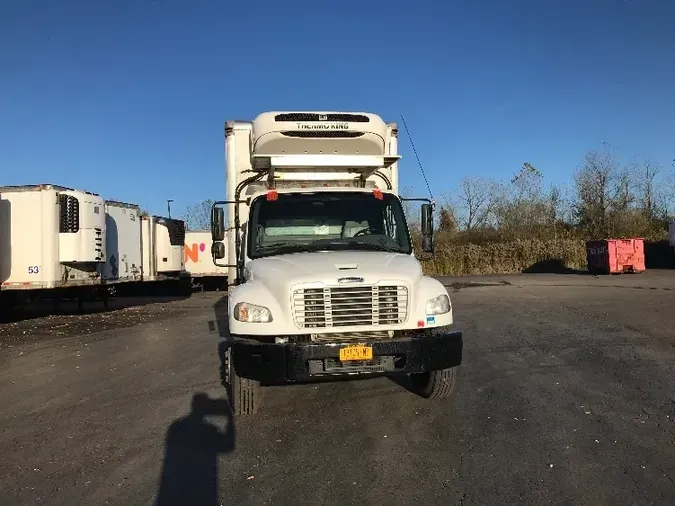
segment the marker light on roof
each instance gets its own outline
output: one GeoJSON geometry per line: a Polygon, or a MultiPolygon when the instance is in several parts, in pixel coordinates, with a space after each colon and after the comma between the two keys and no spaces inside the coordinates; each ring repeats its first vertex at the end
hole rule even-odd
{"type": "Polygon", "coordinates": [[[383,195],[382,191],[376,188],[376,189],[373,190],[373,194],[375,198],[379,200],[383,200],[383,195]]]}
{"type": "Polygon", "coordinates": [[[267,201],[276,201],[278,198],[278,192],[275,190],[270,190],[272,191],[268,191],[266,195],[267,201]]]}

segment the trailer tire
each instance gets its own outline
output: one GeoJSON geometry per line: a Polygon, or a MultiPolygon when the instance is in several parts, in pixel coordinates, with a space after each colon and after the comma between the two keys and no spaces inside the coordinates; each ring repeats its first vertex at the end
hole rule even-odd
{"type": "Polygon", "coordinates": [[[410,375],[414,391],[419,395],[425,398],[434,399],[448,398],[454,390],[457,378],[457,367],[421,373],[415,373],[410,375]]]}
{"type": "Polygon", "coordinates": [[[232,411],[236,415],[255,415],[261,402],[262,393],[262,389],[259,381],[241,377],[236,372],[233,364],[231,347],[227,352],[228,369],[227,380],[227,385],[228,395],[232,411]]]}

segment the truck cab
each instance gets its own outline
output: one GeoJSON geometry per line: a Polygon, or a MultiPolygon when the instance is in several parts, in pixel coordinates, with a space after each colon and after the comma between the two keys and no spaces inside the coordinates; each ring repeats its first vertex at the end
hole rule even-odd
{"type": "MultiPolygon", "coordinates": [[[[425,397],[447,397],[451,393],[462,357],[462,332],[453,329],[452,305],[447,290],[438,280],[425,276],[416,255],[398,191],[397,127],[370,113],[302,112],[263,112],[253,123],[226,122],[226,163],[228,199],[214,204],[212,219],[213,256],[215,265],[229,268],[228,311],[229,334],[225,368],[234,413],[255,413],[261,400],[261,385],[343,377],[360,377],[384,374],[409,374],[416,392],[425,397]],[[225,249],[232,253],[224,264],[225,249]]],[[[430,201],[421,205],[422,250],[433,253],[433,205],[430,201]]]]}

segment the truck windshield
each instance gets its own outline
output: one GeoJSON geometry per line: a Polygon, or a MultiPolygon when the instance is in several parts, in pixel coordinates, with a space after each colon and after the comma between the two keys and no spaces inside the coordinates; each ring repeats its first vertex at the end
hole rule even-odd
{"type": "Polygon", "coordinates": [[[400,200],[391,194],[383,193],[381,200],[369,192],[316,192],[289,194],[279,193],[277,200],[267,200],[264,196],[256,199],[251,207],[248,246],[250,258],[257,258],[295,252],[313,251],[370,250],[411,254],[412,249],[408,230],[400,200]]]}

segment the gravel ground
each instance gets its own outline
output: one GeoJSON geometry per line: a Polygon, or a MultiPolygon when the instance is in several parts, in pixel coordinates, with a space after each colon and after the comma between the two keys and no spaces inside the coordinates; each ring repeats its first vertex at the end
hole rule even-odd
{"type": "MultiPolygon", "coordinates": [[[[179,318],[187,314],[195,305],[195,300],[177,297],[122,297],[110,299],[108,311],[104,310],[103,303],[96,301],[84,303],[82,310],[78,310],[75,302],[64,302],[55,311],[50,303],[31,304],[18,311],[9,323],[0,323],[0,349],[31,343],[39,344],[57,338],[82,335],[136,326],[145,323],[173,318],[179,318]]],[[[210,303],[205,301],[206,307],[211,307],[210,303]]]]}
{"type": "Polygon", "coordinates": [[[545,504],[675,504],[675,294],[674,272],[651,272],[641,275],[612,277],[528,275],[448,279],[458,326],[465,334],[465,361],[454,400],[430,403],[388,378],[265,389],[265,404],[257,416],[231,418],[219,376],[218,342],[222,303],[218,294],[200,294],[186,300],[119,309],[103,324],[101,314],[81,317],[57,316],[0,326],[0,340],[15,340],[0,351],[0,496],[6,505],[154,504],[159,493],[170,493],[175,500],[164,504],[216,505],[225,504],[460,504],[464,505],[545,504]],[[212,398],[205,416],[195,416],[190,403],[199,392],[212,398]],[[116,329],[115,317],[126,323],[116,329]]]}

